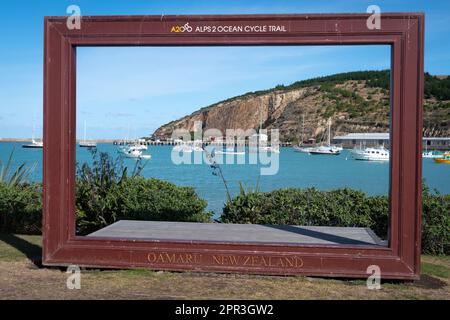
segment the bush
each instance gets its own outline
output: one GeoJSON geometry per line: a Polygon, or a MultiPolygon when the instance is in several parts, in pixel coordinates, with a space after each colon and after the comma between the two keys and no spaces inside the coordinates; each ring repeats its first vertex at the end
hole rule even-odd
{"type": "Polygon", "coordinates": [[[140,177],[133,177],[124,179],[120,184],[112,186],[107,192],[100,196],[89,189],[86,189],[84,185],[79,185],[77,195],[77,224],[79,234],[87,234],[120,220],[176,221],[199,222],[211,222],[212,213],[204,212],[208,202],[199,198],[193,188],[189,187],[179,187],[171,183],[155,179],[147,179],[140,177]]]}
{"type": "Polygon", "coordinates": [[[363,192],[356,191],[349,189],[340,189],[327,192],[320,191],[314,188],[302,189],[288,188],[290,189],[281,189],[266,193],[251,192],[247,193],[242,193],[232,200],[226,203],[221,221],[227,223],[279,224],[311,226],[315,225],[361,227],[369,227],[385,235],[388,228],[384,225],[377,225],[383,216],[383,211],[386,212],[385,217],[387,217],[387,199],[380,197],[374,197],[369,200],[363,192]],[[380,219],[373,220],[371,213],[374,207],[380,219]]]}
{"type": "Polygon", "coordinates": [[[138,176],[145,165],[138,161],[130,177],[127,173],[127,168],[123,166],[120,158],[114,160],[106,153],[97,154],[94,150],[92,154],[94,160],[92,165],[84,164],[78,168],[76,191],[77,233],[81,235],[85,235],[121,220],[183,221],[194,222],[211,222],[212,213],[204,212],[208,202],[199,198],[192,187],[179,187],[171,183],[155,179],[147,179],[138,176]]]}
{"type": "Polygon", "coordinates": [[[450,195],[431,194],[428,188],[424,188],[422,202],[422,251],[431,254],[450,254],[450,195]]]}
{"type": "Polygon", "coordinates": [[[41,223],[42,211],[41,186],[37,184],[6,185],[5,183],[0,183],[0,232],[5,233],[36,234],[40,234],[42,222],[41,223]]]}
{"type": "MultiPolygon", "coordinates": [[[[315,225],[351,227],[369,227],[382,238],[387,238],[388,224],[389,201],[387,196],[367,196],[365,193],[349,189],[341,189],[330,191],[319,191],[313,188],[305,189],[292,189],[281,189],[266,193],[256,192],[243,192],[225,204],[221,221],[225,223],[281,224],[311,226],[315,225]]],[[[422,252],[433,254],[450,254],[450,195],[431,194],[425,187],[423,194],[422,227],[422,252]]]]}

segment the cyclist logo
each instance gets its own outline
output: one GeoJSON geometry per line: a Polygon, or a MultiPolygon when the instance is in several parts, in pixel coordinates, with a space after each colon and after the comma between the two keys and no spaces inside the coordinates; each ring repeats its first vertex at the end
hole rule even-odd
{"type": "Polygon", "coordinates": [[[171,31],[173,33],[180,33],[187,32],[189,33],[193,31],[193,28],[188,24],[190,23],[186,23],[186,24],[182,26],[176,25],[177,26],[172,26],[171,31]]]}

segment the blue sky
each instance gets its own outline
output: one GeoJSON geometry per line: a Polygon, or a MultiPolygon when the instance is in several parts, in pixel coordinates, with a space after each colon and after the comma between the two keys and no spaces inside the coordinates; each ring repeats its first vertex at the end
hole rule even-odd
{"type": "MultiPolygon", "coordinates": [[[[160,124],[222,99],[251,90],[264,89],[280,83],[286,84],[313,76],[360,69],[380,69],[388,64],[388,54],[385,48],[346,48],[336,47],[286,48],[209,48],[178,48],[172,52],[162,50],[137,50],[130,48],[113,49],[85,48],[79,50],[78,63],[79,76],[78,103],[79,133],[81,133],[83,120],[87,120],[89,137],[137,136],[148,134],[160,124]],[[190,56],[192,62],[188,65],[166,59],[173,55],[190,56]],[[164,79],[155,82],[155,76],[165,70],[170,70],[164,79]],[[122,57],[132,57],[134,62],[127,65],[120,63],[122,57]],[[149,61],[162,61],[158,63],[142,64],[149,61]],[[213,77],[220,71],[221,77],[213,77]]],[[[3,1],[0,23],[2,39],[0,53],[0,137],[30,137],[34,118],[37,124],[39,136],[42,122],[43,16],[66,15],[66,8],[72,4],[79,5],[82,15],[146,14],[318,13],[331,12],[365,12],[369,5],[375,4],[381,7],[382,12],[405,11],[421,11],[426,13],[426,37],[425,70],[434,74],[450,74],[450,42],[441,40],[447,38],[450,33],[450,1],[359,0],[325,1],[320,0],[310,1],[244,1],[136,1],[114,0],[105,1],[85,0],[52,0],[48,1],[3,1]]]]}
{"type": "Polygon", "coordinates": [[[77,52],[77,102],[78,136],[82,135],[85,119],[87,123],[88,138],[134,138],[147,135],[162,125],[211,104],[246,92],[275,87],[279,84],[289,84],[298,80],[353,70],[388,69],[390,65],[390,46],[361,46],[341,47],[329,46],[307,47],[293,47],[165,47],[103,48],[79,48],[77,52]]]}

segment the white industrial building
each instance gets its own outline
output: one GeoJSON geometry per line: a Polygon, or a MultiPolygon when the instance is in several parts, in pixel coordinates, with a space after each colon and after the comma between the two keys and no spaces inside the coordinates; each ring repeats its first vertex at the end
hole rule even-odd
{"type": "MultiPolygon", "coordinates": [[[[390,139],[389,137],[389,133],[350,133],[350,134],[339,136],[335,136],[333,139],[333,143],[337,144],[341,144],[347,147],[352,147],[361,145],[366,146],[379,146],[383,145],[388,148],[390,139]]],[[[425,147],[425,145],[430,149],[450,149],[450,137],[423,137],[423,143],[425,147]]]]}

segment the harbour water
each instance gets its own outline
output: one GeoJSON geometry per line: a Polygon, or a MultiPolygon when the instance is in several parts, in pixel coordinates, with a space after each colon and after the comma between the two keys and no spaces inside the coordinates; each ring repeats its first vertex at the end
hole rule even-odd
{"type": "MultiPolygon", "coordinates": [[[[302,188],[309,187],[315,187],[321,190],[329,190],[337,188],[347,187],[363,191],[371,195],[387,195],[389,188],[389,163],[357,161],[351,159],[349,150],[345,150],[338,156],[313,156],[296,152],[291,148],[282,148],[279,157],[279,172],[275,175],[260,176],[260,165],[246,164],[247,165],[230,164],[220,165],[232,195],[236,195],[239,191],[239,181],[248,189],[255,188],[259,179],[260,191],[268,191],[281,188],[294,187],[302,188]]],[[[200,197],[208,201],[208,209],[214,211],[216,219],[222,210],[226,197],[225,186],[220,178],[212,174],[212,168],[207,164],[188,164],[176,165],[171,160],[172,147],[166,146],[150,146],[146,153],[152,154],[152,158],[142,172],[143,177],[152,177],[169,181],[181,186],[191,186],[195,188],[200,197]]],[[[36,164],[36,168],[31,178],[36,181],[42,181],[42,149],[22,149],[20,142],[0,142],[0,159],[4,164],[14,148],[14,167],[24,163],[28,165],[36,164]]],[[[450,165],[437,164],[431,159],[423,159],[423,176],[428,186],[444,194],[450,194],[450,165]]],[[[87,149],[77,147],[77,163],[91,162],[92,158],[87,149]]],[[[117,158],[117,147],[109,143],[100,143],[97,151],[106,152],[117,158]]],[[[133,169],[136,160],[132,159],[124,159],[124,164],[133,169]]]]}

